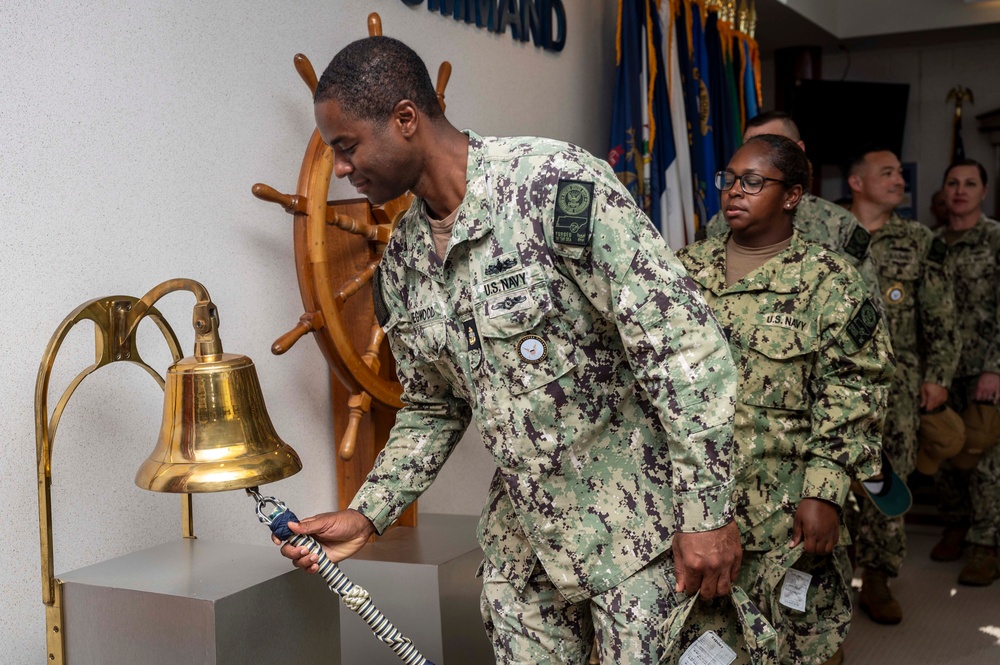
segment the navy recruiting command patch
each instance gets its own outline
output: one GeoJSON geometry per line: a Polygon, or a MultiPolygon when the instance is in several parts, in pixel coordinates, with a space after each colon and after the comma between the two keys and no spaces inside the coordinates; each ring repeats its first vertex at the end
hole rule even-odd
{"type": "Polygon", "coordinates": [[[587,246],[590,242],[592,219],[593,183],[573,180],[560,180],[558,184],[554,225],[554,241],[559,244],[575,246],[587,246]]]}
{"type": "Polygon", "coordinates": [[[929,261],[939,264],[943,264],[945,260],[948,250],[946,243],[940,238],[934,238],[927,256],[929,261]]]}
{"type": "Polygon", "coordinates": [[[474,318],[464,321],[463,326],[468,345],[468,349],[470,361],[470,368],[477,369],[481,363],[483,358],[481,343],[474,318]]]}
{"type": "Polygon", "coordinates": [[[863,227],[858,225],[853,232],[849,240],[844,249],[845,253],[859,260],[864,258],[868,250],[871,237],[869,232],[863,227]]]}
{"type": "Polygon", "coordinates": [[[871,299],[866,299],[856,314],[848,323],[846,327],[847,332],[851,338],[859,347],[863,347],[873,336],[880,318],[879,314],[871,299]]]}

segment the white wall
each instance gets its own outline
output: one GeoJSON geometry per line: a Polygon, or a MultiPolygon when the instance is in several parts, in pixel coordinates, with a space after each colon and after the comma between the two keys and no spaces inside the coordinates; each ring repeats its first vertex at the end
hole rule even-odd
{"type": "MultiPolygon", "coordinates": [[[[316,345],[306,338],[280,359],[267,352],[272,341],[295,323],[301,312],[294,269],[290,219],[279,207],[253,199],[249,187],[259,180],[284,191],[292,190],[313,121],[308,91],[293,69],[292,55],[303,51],[320,71],[341,46],[366,34],[366,13],[380,11],[386,34],[403,39],[426,59],[434,76],[441,59],[455,66],[447,92],[448,114],[456,125],[488,134],[538,134],[573,141],[599,154],[606,153],[614,63],[615,5],[599,0],[566,2],[569,30],[565,50],[557,55],[429,13],[425,5],[410,9],[399,0],[299,0],[295,2],[157,2],[10,0],[0,5],[0,120],[4,144],[0,154],[0,211],[3,217],[0,314],[4,379],[0,384],[0,426],[7,444],[0,449],[0,500],[8,519],[0,543],[4,565],[0,578],[0,663],[19,664],[44,660],[44,616],[40,592],[33,398],[38,363],[51,333],[70,311],[85,300],[113,294],[141,295],[164,279],[184,276],[205,283],[219,308],[224,346],[255,359],[274,426],[301,455],[306,468],[298,475],[267,488],[301,515],[332,508],[335,500],[328,379],[316,345]]],[[[118,363],[87,378],[71,403],[55,440],[53,491],[57,574],[179,537],[179,499],[134,488],[134,471],[152,449],[160,420],[161,392],[141,369],[118,363]]],[[[421,507],[425,511],[478,513],[491,468],[474,435],[465,442],[421,507]]],[[[202,537],[241,543],[268,543],[267,531],[255,521],[250,500],[235,492],[196,497],[196,532],[202,537]]],[[[51,398],[54,403],[70,378],[93,360],[90,329],[80,325],[59,355],[51,398]]],[[[191,295],[169,295],[160,304],[190,354],[191,295]]],[[[163,372],[169,361],[163,341],[147,329],[140,338],[149,362],[163,372]]],[[[330,191],[333,199],[357,195],[339,182],[330,191]]]]}
{"type": "MultiPolygon", "coordinates": [[[[952,118],[954,105],[945,101],[949,90],[960,84],[974,91],[975,104],[965,103],[963,110],[963,137],[967,157],[978,160],[990,173],[990,193],[982,208],[989,215],[993,214],[997,179],[996,157],[986,134],[977,130],[976,115],[1000,108],[1000,95],[995,68],[990,64],[1000,61],[1000,38],[989,41],[977,41],[919,47],[862,50],[853,48],[849,53],[824,53],[822,57],[823,78],[910,84],[910,89],[901,161],[917,163],[917,212],[919,221],[928,222],[930,198],[939,186],[950,156],[952,118]]],[[[774,108],[774,60],[764,60],[761,65],[765,108],[774,108]]],[[[840,196],[841,184],[837,177],[823,179],[823,196],[834,199],[840,196]]]]}

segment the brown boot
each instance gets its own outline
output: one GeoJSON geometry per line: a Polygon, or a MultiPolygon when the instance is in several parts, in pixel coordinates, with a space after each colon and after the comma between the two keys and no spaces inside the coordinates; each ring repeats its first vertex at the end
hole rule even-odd
{"type": "Polygon", "coordinates": [[[841,665],[844,661],[843,647],[838,647],[837,651],[822,665],[841,665]]]}
{"type": "Polygon", "coordinates": [[[902,619],[902,613],[901,606],[893,597],[888,585],[888,575],[879,571],[865,570],[862,577],[862,586],[859,596],[860,607],[867,613],[872,620],[879,624],[894,625],[900,623],[902,619]]]}
{"type": "Polygon", "coordinates": [[[945,562],[956,561],[962,556],[964,541],[968,527],[954,527],[952,526],[945,529],[940,540],[933,548],[930,554],[930,558],[935,561],[945,562]]]}
{"type": "Polygon", "coordinates": [[[1000,577],[1000,565],[998,561],[996,548],[979,545],[974,545],[970,559],[961,570],[958,579],[959,584],[974,586],[987,586],[1000,577]]]}

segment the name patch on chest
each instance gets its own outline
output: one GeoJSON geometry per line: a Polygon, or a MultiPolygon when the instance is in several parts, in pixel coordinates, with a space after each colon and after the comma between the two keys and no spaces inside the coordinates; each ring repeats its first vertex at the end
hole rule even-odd
{"type": "Polygon", "coordinates": [[[790,315],[781,313],[773,313],[765,316],[764,324],[775,326],[782,327],[797,331],[805,331],[808,326],[807,322],[796,318],[790,315]]]}
{"type": "Polygon", "coordinates": [[[437,305],[428,305],[430,306],[421,307],[413,311],[411,315],[411,319],[412,323],[418,325],[432,321],[440,317],[439,311],[437,305]]]}

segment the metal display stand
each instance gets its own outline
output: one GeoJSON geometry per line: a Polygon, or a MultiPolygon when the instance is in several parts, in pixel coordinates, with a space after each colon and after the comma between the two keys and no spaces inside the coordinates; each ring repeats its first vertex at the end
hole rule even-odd
{"type": "MultiPolygon", "coordinates": [[[[248,665],[286,665],[297,661],[340,665],[340,606],[321,583],[291,566],[270,546],[237,545],[194,539],[180,539],[60,575],[64,602],[64,639],[66,662],[108,665],[248,665]]],[[[366,637],[392,660],[395,656],[375,641],[365,626],[366,637]]],[[[342,661],[360,663],[366,660],[342,661]]]]}

